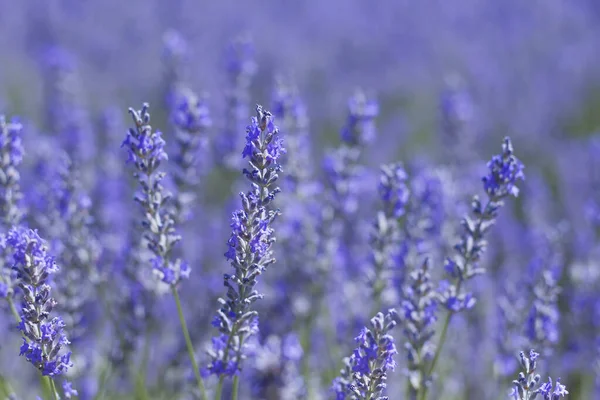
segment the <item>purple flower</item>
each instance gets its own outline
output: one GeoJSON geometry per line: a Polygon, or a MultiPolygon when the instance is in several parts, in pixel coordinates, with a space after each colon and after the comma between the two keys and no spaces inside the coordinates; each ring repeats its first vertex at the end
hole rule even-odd
{"type": "Polygon", "coordinates": [[[560,384],[560,377],[556,381],[555,386],[554,386],[551,378],[549,377],[547,382],[543,383],[540,387],[536,392],[542,395],[544,400],[557,400],[561,397],[565,397],[565,396],[570,393],[566,390],[566,386],[560,384]]]}
{"type": "Polygon", "coordinates": [[[433,287],[429,270],[429,260],[425,259],[420,268],[413,270],[408,277],[408,281],[404,290],[399,318],[406,341],[405,348],[407,352],[407,369],[411,393],[415,395],[420,389],[428,384],[431,378],[421,373],[427,363],[433,356],[435,347],[432,341],[435,331],[435,324],[437,320],[437,303],[436,294],[433,287]]]}
{"type": "Polygon", "coordinates": [[[69,342],[64,331],[65,323],[58,317],[50,318],[50,314],[57,303],[51,296],[51,288],[49,284],[50,276],[58,271],[54,258],[48,255],[45,242],[40,238],[36,231],[20,228],[13,228],[8,233],[6,242],[13,252],[14,267],[18,273],[19,285],[23,296],[19,327],[23,337],[23,344],[20,350],[20,355],[22,355],[46,376],[55,377],[65,373],[72,365],[70,359],[71,353],[61,351],[69,342]]]}
{"type": "Polygon", "coordinates": [[[349,112],[346,126],[344,128],[341,133],[341,138],[344,143],[350,146],[364,145],[372,142],[375,137],[375,119],[379,113],[379,107],[377,102],[367,98],[363,92],[359,91],[351,98],[348,103],[349,112]]]}
{"type": "Polygon", "coordinates": [[[20,175],[18,170],[23,158],[22,133],[23,126],[18,119],[14,119],[10,122],[7,122],[4,116],[0,114],[0,210],[2,217],[2,224],[7,228],[20,223],[23,213],[21,201],[23,196],[20,189],[20,175]]]}
{"type": "Polygon", "coordinates": [[[65,398],[70,399],[74,397],[78,396],[78,391],[74,389],[71,382],[65,380],[62,384],[62,387],[65,398]]]}
{"type": "Polygon", "coordinates": [[[297,88],[293,85],[281,78],[276,81],[276,86],[273,94],[272,107],[273,113],[278,122],[280,130],[286,134],[286,149],[289,151],[284,160],[286,173],[283,182],[285,193],[303,189],[295,186],[306,186],[306,183],[313,177],[314,171],[312,167],[311,152],[311,140],[308,129],[309,123],[306,106],[300,97],[297,88]]]}
{"type": "Polygon", "coordinates": [[[558,378],[554,387],[550,377],[546,383],[542,383],[539,388],[535,389],[541,379],[539,374],[536,374],[538,353],[531,349],[527,357],[524,352],[520,352],[519,358],[521,366],[521,371],[516,380],[512,381],[514,386],[510,394],[513,400],[534,400],[538,394],[542,395],[544,400],[557,400],[569,393],[564,385],[560,385],[560,380],[558,378]]]}
{"type": "Polygon", "coordinates": [[[373,291],[373,298],[376,308],[380,309],[383,294],[391,287],[390,282],[395,277],[397,270],[397,265],[396,261],[402,251],[400,219],[405,214],[411,192],[406,183],[407,175],[402,165],[398,163],[397,164],[382,165],[379,187],[379,193],[383,209],[378,212],[370,237],[370,241],[372,250],[373,266],[372,276],[369,276],[370,285],[373,291]]]}
{"type": "Polygon", "coordinates": [[[62,245],[56,252],[57,261],[63,266],[58,275],[57,288],[58,292],[56,297],[62,308],[64,318],[74,344],[84,337],[90,328],[90,319],[85,316],[92,312],[97,286],[100,282],[100,272],[98,268],[98,264],[101,254],[100,244],[94,232],[94,220],[92,216],[92,205],[90,197],[82,185],[79,166],[72,161],[66,153],[62,153],[59,161],[58,170],[52,181],[52,188],[51,197],[47,200],[53,208],[47,211],[51,216],[49,221],[55,229],[49,229],[50,239],[62,245]]]}
{"type": "MultiPolygon", "coordinates": [[[[20,174],[18,168],[22,162],[23,154],[23,149],[21,140],[22,130],[22,126],[20,122],[15,119],[8,123],[4,116],[0,114],[0,202],[1,224],[3,229],[6,230],[13,226],[19,225],[24,214],[22,201],[23,195],[20,188],[20,174]]],[[[13,296],[16,277],[15,272],[7,263],[2,252],[0,259],[0,297],[13,296]]]]}
{"type": "Polygon", "coordinates": [[[285,152],[271,113],[257,105],[257,115],[247,129],[246,144],[243,154],[244,158],[249,158],[250,169],[244,169],[243,173],[251,183],[251,190],[240,194],[242,204],[242,208],[233,214],[231,223],[232,233],[228,243],[228,250],[225,254],[234,270],[234,274],[224,274],[224,284],[227,288],[227,297],[219,299],[221,306],[213,323],[219,330],[221,334],[218,341],[213,340],[213,348],[209,353],[212,360],[206,371],[218,375],[232,375],[232,365],[241,370],[241,363],[245,355],[246,341],[258,331],[257,311],[251,310],[251,304],[263,297],[255,288],[258,278],[268,266],[274,263],[272,245],[275,240],[272,222],[280,212],[271,208],[271,204],[280,189],[273,186],[282,167],[277,163],[279,155],[285,152]],[[225,347],[220,346],[225,342],[225,347]]]}
{"type": "Polygon", "coordinates": [[[488,196],[488,202],[484,205],[476,195],[471,202],[471,216],[464,217],[461,223],[462,231],[460,242],[454,246],[456,256],[447,258],[444,268],[451,281],[441,292],[442,301],[450,312],[455,313],[470,308],[474,305],[475,300],[471,293],[465,292],[463,283],[484,272],[484,270],[480,265],[480,260],[486,248],[487,242],[485,238],[488,231],[493,225],[500,209],[503,205],[503,198],[510,196],[517,196],[518,192],[517,181],[524,179],[523,166],[519,160],[514,156],[512,145],[509,138],[505,138],[502,147],[503,151],[501,155],[495,155],[488,164],[489,174],[483,178],[484,188],[488,196]]]}
{"type": "Polygon", "coordinates": [[[181,223],[190,219],[192,205],[197,198],[196,194],[199,184],[198,176],[207,174],[208,164],[204,161],[208,156],[208,132],[212,124],[207,103],[206,96],[199,97],[189,90],[182,90],[177,102],[171,112],[171,119],[175,129],[174,139],[176,147],[173,152],[173,178],[176,189],[174,200],[175,211],[172,213],[177,223],[181,223]]]}
{"type": "Polygon", "coordinates": [[[136,111],[130,108],[129,111],[135,123],[135,128],[130,128],[122,146],[128,148],[129,160],[133,162],[137,171],[135,175],[141,187],[141,192],[136,195],[135,199],[142,207],[145,218],[142,222],[145,232],[145,237],[148,241],[148,247],[155,256],[152,262],[153,269],[158,279],[172,286],[176,286],[181,280],[189,276],[189,268],[187,264],[178,259],[174,261],[168,257],[181,237],[176,234],[175,221],[171,212],[167,206],[172,197],[163,187],[161,183],[166,173],[158,170],[162,161],[167,160],[167,154],[164,148],[166,143],[162,138],[160,132],[153,132],[150,123],[149,104],[144,104],[140,111],[136,111]]]}
{"type": "Polygon", "coordinates": [[[522,163],[513,155],[513,147],[509,137],[505,137],[502,148],[502,154],[494,156],[488,163],[489,174],[482,178],[484,184],[484,188],[491,201],[498,201],[505,197],[510,196],[518,197],[519,190],[516,185],[519,180],[524,180],[525,176],[523,171],[524,167],[522,163]]]}
{"type": "Polygon", "coordinates": [[[395,309],[389,309],[386,314],[378,313],[371,321],[371,329],[364,327],[355,339],[358,345],[351,356],[344,359],[344,366],[339,377],[334,380],[332,387],[337,399],[357,399],[366,400],[383,398],[386,387],[387,372],[395,370],[396,364],[394,357],[397,353],[393,336],[389,333],[396,325],[397,315],[395,309]]]}

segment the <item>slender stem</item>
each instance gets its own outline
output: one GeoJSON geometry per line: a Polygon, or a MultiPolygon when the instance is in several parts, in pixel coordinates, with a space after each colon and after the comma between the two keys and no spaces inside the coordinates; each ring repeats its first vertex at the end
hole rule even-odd
{"type": "Polygon", "coordinates": [[[136,370],[136,382],[135,395],[136,399],[145,400],[149,400],[149,395],[146,386],[146,373],[148,361],[149,353],[149,338],[150,334],[147,329],[145,334],[144,345],[141,364],[136,370]]]}
{"type": "Polygon", "coordinates": [[[225,376],[223,375],[222,374],[219,378],[218,384],[216,390],[214,400],[221,400],[224,381],[225,376]]]}
{"type": "Polygon", "coordinates": [[[238,400],[239,384],[239,375],[236,374],[233,379],[232,396],[232,400],[238,400]]]}
{"type": "Polygon", "coordinates": [[[196,378],[201,395],[202,400],[208,400],[206,391],[203,380],[200,374],[198,366],[196,361],[192,343],[187,326],[183,313],[181,303],[177,289],[175,286],[172,286],[172,292],[177,306],[178,314],[181,326],[185,340],[188,352],[193,369],[194,374],[196,378]]]}
{"type": "Polygon", "coordinates": [[[99,380],[100,382],[97,394],[94,396],[94,400],[100,400],[104,398],[108,384],[109,381],[112,374],[111,364],[106,364],[108,365],[105,365],[101,373],[100,379],[99,380]]]}
{"type": "Polygon", "coordinates": [[[50,389],[52,393],[52,398],[55,400],[59,400],[59,399],[54,381],[52,378],[48,377],[46,377],[49,383],[50,389]]]}
{"type": "MultiPolygon", "coordinates": [[[[430,366],[426,371],[426,376],[430,376],[434,370],[441,354],[441,350],[444,344],[446,338],[449,325],[453,312],[448,312],[441,332],[439,341],[434,357],[430,366]]],[[[419,390],[420,394],[419,399],[421,400],[425,400],[427,395],[427,386],[423,385],[422,389],[419,390]]],[[[457,286],[457,289],[460,289],[460,281],[457,286]]],[[[423,379],[426,377],[422,377],[423,379]]]]}

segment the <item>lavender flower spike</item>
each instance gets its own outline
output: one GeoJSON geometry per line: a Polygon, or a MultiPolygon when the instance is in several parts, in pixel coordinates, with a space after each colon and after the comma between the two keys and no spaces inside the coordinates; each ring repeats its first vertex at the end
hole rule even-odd
{"type": "Polygon", "coordinates": [[[23,158],[23,148],[21,139],[22,131],[22,125],[18,120],[14,120],[8,123],[3,115],[0,115],[0,208],[2,223],[5,229],[20,223],[23,213],[20,202],[23,196],[21,192],[19,184],[20,180],[20,175],[17,169],[21,163],[23,158]]]}
{"type": "Polygon", "coordinates": [[[454,247],[457,254],[454,258],[448,258],[445,269],[452,281],[443,291],[442,296],[443,303],[450,312],[458,312],[470,308],[476,303],[472,295],[461,290],[462,283],[485,271],[479,267],[479,261],[485,250],[486,246],[485,235],[493,225],[505,198],[511,196],[517,197],[519,192],[517,182],[524,179],[523,164],[513,155],[513,148],[510,140],[507,136],[504,140],[502,154],[494,156],[488,164],[489,172],[482,180],[489,201],[484,206],[477,196],[472,199],[471,209],[474,219],[467,216],[463,219],[462,224],[463,231],[460,242],[454,247]]]}
{"type": "Polygon", "coordinates": [[[247,128],[246,145],[243,152],[243,158],[248,157],[250,169],[244,169],[243,173],[251,183],[251,190],[246,193],[241,193],[242,208],[233,214],[231,223],[232,233],[228,243],[229,248],[225,255],[234,270],[233,274],[224,274],[224,284],[227,288],[227,296],[218,300],[221,305],[212,324],[219,329],[220,335],[213,339],[213,348],[209,353],[212,360],[205,372],[219,376],[221,380],[226,376],[233,376],[241,367],[241,363],[244,358],[245,341],[258,331],[257,311],[251,310],[251,304],[263,297],[255,288],[258,276],[264,272],[267,267],[275,262],[271,246],[275,240],[272,222],[280,212],[270,206],[279,191],[279,187],[273,187],[281,170],[278,160],[285,151],[277,128],[274,124],[272,114],[257,105],[257,115],[247,128]]]}
{"type": "Polygon", "coordinates": [[[155,274],[163,282],[169,285],[175,300],[182,331],[194,373],[202,399],[206,400],[207,396],[203,381],[200,375],[177,289],[178,283],[184,278],[189,278],[190,269],[188,265],[180,259],[172,260],[172,251],[181,238],[175,231],[175,220],[169,202],[171,195],[165,191],[161,183],[166,173],[158,170],[161,162],[167,159],[167,154],[164,149],[165,143],[161,136],[160,132],[153,132],[150,123],[149,105],[145,103],[140,111],[129,109],[135,124],[135,128],[130,129],[122,146],[126,146],[129,151],[129,160],[134,162],[137,170],[134,175],[138,180],[142,189],[140,194],[136,195],[135,200],[141,204],[146,218],[142,223],[149,249],[154,255],[152,263],[155,274]]]}
{"type": "MultiPolygon", "coordinates": [[[[20,189],[20,176],[18,168],[22,161],[23,153],[21,138],[22,125],[18,121],[14,120],[8,123],[3,115],[0,115],[0,206],[1,224],[3,231],[20,223],[23,215],[21,200],[23,196],[20,189]]],[[[12,300],[9,299],[14,293],[15,279],[16,277],[14,272],[9,266],[5,264],[4,258],[0,258],[0,297],[8,297],[12,308],[12,300]]]]}
{"type": "Polygon", "coordinates": [[[429,270],[429,259],[425,259],[420,268],[414,270],[410,273],[408,283],[404,289],[400,319],[406,339],[405,347],[408,361],[407,366],[408,380],[410,385],[409,390],[409,399],[415,399],[419,391],[428,385],[432,377],[424,373],[426,363],[433,357],[435,349],[432,339],[435,333],[434,326],[437,320],[437,303],[436,294],[433,287],[429,270]]]}
{"type": "Polygon", "coordinates": [[[178,223],[189,221],[191,214],[191,205],[196,199],[196,193],[198,185],[198,172],[206,168],[206,163],[199,165],[199,154],[204,158],[207,154],[207,142],[208,132],[212,124],[206,99],[207,95],[198,96],[190,90],[182,89],[170,117],[175,127],[175,140],[178,148],[173,157],[175,169],[173,176],[177,191],[174,201],[175,205],[174,217],[178,223]]]}
{"type": "Polygon", "coordinates": [[[535,373],[537,366],[537,358],[540,355],[531,349],[527,357],[524,352],[520,352],[520,362],[522,370],[519,374],[517,379],[513,381],[514,387],[509,395],[512,400],[533,400],[537,398],[538,394],[542,395],[543,400],[557,400],[569,393],[564,385],[560,384],[560,378],[556,380],[556,384],[554,386],[551,378],[548,379],[548,382],[541,384],[539,388],[535,389],[540,381],[540,375],[535,373]]]}
{"type": "Polygon", "coordinates": [[[401,237],[399,219],[405,214],[410,194],[410,190],[406,184],[407,174],[401,163],[382,165],[378,192],[383,207],[378,213],[370,237],[372,252],[373,271],[369,279],[376,311],[380,310],[384,297],[384,293],[391,288],[390,282],[394,274],[395,259],[400,252],[401,248],[399,244],[401,237]]]}
{"type": "MultiPolygon", "coordinates": [[[[484,206],[477,196],[474,196],[471,205],[471,212],[473,217],[465,216],[461,223],[463,231],[459,243],[454,246],[456,255],[447,259],[445,266],[446,272],[450,279],[441,283],[439,291],[440,302],[447,308],[448,312],[443,325],[435,355],[429,367],[425,370],[427,377],[432,374],[441,353],[451,318],[456,313],[472,308],[476,301],[471,293],[465,291],[463,285],[477,275],[484,273],[484,269],[479,266],[479,262],[486,248],[485,235],[494,224],[504,199],[511,196],[517,197],[519,192],[517,185],[518,181],[524,180],[523,165],[514,155],[511,140],[506,136],[502,146],[502,154],[493,156],[488,165],[489,173],[481,179],[488,199],[484,206]]],[[[420,399],[426,399],[428,387],[425,387],[420,394],[420,399]]]]}
{"type": "Polygon", "coordinates": [[[164,149],[165,143],[160,132],[153,132],[150,123],[149,105],[145,103],[140,111],[136,111],[130,108],[129,111],[134,121],[136,127],[130,129],[122,145],[129,150],[129,162],[133,162],[137,170],[134,175],[139,181],[142,191],[136,195],[135,200],[142,205],[146,219],[142,223],[145,229],[145,237],[148,241],[148,246],[154,255],[152,262],[155,273],[160,280],[172,286],[176,286],[182,279],[189,277],[190,269],[186,263],[179,259],[173,261],[169,259],[169,255],[180,238],[176,233],[174,219],[166,206],[172,195],[166,191],[161,183],[166,173],[159,170],[160,163],[168,158],[164,149]]]}
{"type": "Polygon", "coordinates": [[[13,228],[8,233],[6,242],[14,251],[13,255],[14,267],[18,274],[20,288],[23,294],[23,300],[19,328],[23,336],[23,344],[19,352],[45,376],[56,377],[66,372],[72,365],[70,360],[71,352],[60,352],[69,342],[63,329],[65,325],[59,317],[50,318],[50,314],[57,303],[51,296],[51,288],[48,283],[50,275],[58,271],[58,267],[53,258],[47,254],[46,244],[33,229],[13,228]]]}
{"type": "Polygon", "coordinates": [[[389,400],[384,394],[386,387],[387,371],[395,369],[396,363],[393,357],[397,354],[394,339],[389,333],[396,325],[397,315],[395,309],[390,309],[386,314],[378,313],[371,321],[371,330],[365,327],[355,339],[358,344],[351,357],[344,359],[344,367],[341,371],[341,376],[335,379],[332,388],[336,395],[336,400],[350,399],[355,400],[389,400]]]}

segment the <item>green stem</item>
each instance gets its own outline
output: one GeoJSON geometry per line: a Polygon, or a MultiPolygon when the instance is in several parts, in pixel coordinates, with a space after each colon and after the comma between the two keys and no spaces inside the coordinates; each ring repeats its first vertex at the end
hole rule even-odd
{"type": "MultiPolygon", "coordinates": [[[[421,377],[424,379],[428,376],[430,376],[434,370],[441,354],[441,350],[444,344],[446,337],[450,321],[452,316],[452,312],[448,312],[441,332],[439,342],[434,357],[430,366],[426,371],[426,376],[421,377]]],[[[419,390],[420,395],[419,398],[421,400],[426,400],[427,396],[428,387],[424,385],[419,390]]],[[[457,293],[460,288],[460,281],[457,287],[457,293]]]]}
{"type": "Polygon", "coordinates": [[[193,369],[194,374],[196,378],[200,392],[202,400],[208,400],[206,390],[196,361],[192,343],[187,326],[183,313],[181,303],[177,289],[175,286],[172,286],[172,291],[177,307],[178,314],[181,326],[185,340],[188,352],[193,369]]]}
{"type": "Polygon", "coordinates": [[[222,374],[219,378],[218,384],[216,390],[214,400],[221,400],[224,381],[225,376],[223,375],[222,374]]]}
{"type": "Polygon", "coordinates": [[[112,373],[111,366],[110,364],[106,365],[105,365],[102,371],[100,378],[100,383],[99,388],[97,393],[94,397],[94,400],[99,400],[103,399],[112,373]]]}
{"type": "Polygon", "coordinates": [[[146,373],[149,354],[149,338],[150,334],[147,329],[145,336],[144,345],[141,364],[137,369],[136,374],[136,380],[135,395],[136,399],[145,400],[149,400],[149,395],[146,386],[146,373]]]}
{"type": "Polygon", "coordinates": [[[59,399],[55,385],[54,381],[52,378],[48,377],[46,377],[49,383],[50,389],[52,393],[52,398],[55,400],[59,400],[59,399]]]}
{"type": "Polygon", "coordinates": [[[238,400],[239,384],[239,375],[236,374],[233,379],[232,396],[232,400],[238,400]]]}

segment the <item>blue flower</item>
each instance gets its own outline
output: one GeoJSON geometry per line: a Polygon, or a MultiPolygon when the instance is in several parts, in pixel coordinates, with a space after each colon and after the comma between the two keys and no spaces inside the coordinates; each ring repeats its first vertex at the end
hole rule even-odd
{"type": "Polygon", "coordinates": [[[560,384],[560,380],[558,378],[554,387],[550,377],[547,382],[543,383],[536,389],[541,379],[539,374],[536,374],[538,353],[531,349],[527,357],[522,350],[519,355],[519,359],[521,366],[521,371],[516,380],[513,381],[513,388],[509,396],[514,400],[532,400],[536,398],[538,394],[542,395],[544,400],[557,400],[569,393],[566,389],[566,386],[560,384]]]}
{"type": "Polygon", "coordinates": [[[23,336],[23,344],[20,349],[20,355],[24,356],[30,362],[45,376],[56,377],[66,372],[72,365],[70,360],[71,352],[62,352],[64,347],[70,343],[64,331],[65,323],[58,317],[50,318],[50,314],[57,303],[51,296],[51,288],[49,284],[50,275],[56,273],[58,269],[53,257],[48,255],[45,242],[40,238],[36,231],[20,228],[12,228],[7,235],[7,245],[11,247],[16,270],[18,274],[19,284],[23,297],[19,328],[23,336]]]}
{"type": "Polygon", "coordinates": [[[167,160],[168,156],[164,148],[166,144],[159,132],[154,132],[150,125],[149,105],[145,103],[140,111],[129,110],[135,124],[135,128],[130,128],[122,145],[128,149],[129,158],[135,165],[137,171],[135,175],[141,187],[141,192],[136,195],[135,200],[142,206],[145,218],[142,222],[145,232],[145,237],[148,241],[148,247],[155,256],[152,262],[154,272],[158,279],[172,286],[176,286],[181,280],[189,276],[189,266],[185,263],[178,259],[174,261],[168,258],[174,247],[180,240],[180,236],[176,234],[175,221],[171,211],[167,206],[171,196],[163,187],[161,183],[166,173],[158,170],[162,161],[167,160]]]}
{"type": "Polygon", "coordinates": [[[339,377],[334,380],[332,387],[337,399],[344,399],[348,398],[366,400],[383,398],[386,387],[387,372],[395,370],[396,364],[394,357],[397,353],[393,336],[389,333],[396,325],[397,315],[395,309],[389,309],[386,314],[378,313],[371,321],[371,328],[364,327],[355,339],[357,346],[352,355],[344,359],[344,366],[339,377]]]}
{"type": "Polygon", "coordinates": [[[485,190],[490,199],[496,201],[508,196],[512,196],[517,197],[519,193],[519,189],[516,185],[519,180],[524,180],[525,176],[523,171],[525,166],[518,160],[514,154],[513,147],[509,137],[505,137],[502,148],[502,154],[494,156],[488,163],[489,174],[482,178],[485,190]]]}
{"type": "Polygon", "coordinates": [[[484,205],[477,196],[474,196],[471,205],[471,216],[465,216],[461,222],[462,231],[460,241],[454,247],[456,255],[447,259],[444,268],[451,281],[440,290],[442,300],[448,310],[453,313],[468,309],[474,305],[475,299],[472,294],[464,291],[463,283],[484,272],[484,270],[480,265],[480,260],[486,248],[487,242],[485,238],[488,231],[494,223],[500,209],[503,205],[503,199],[509,196],[518,196],[517,182],[524,179],[523,166],[513,153],[513,148],[509,138],[505,138],[502,146],[503,154],[494,156],[488,164],[489,172],[483,179],[484,188],[488,197],[487,203],[484,205]]]}
{"type": "Polygon", "coordinates": [[[250,305],[263,296],[255,288],[259,276],[275,261],[271,247],[275,240],[272,222],[280,212],[271,208],[270,204],[280,190],[274,184],[282,167],[277,163],[280,155],[286,153],[271,114],[257,105],[257,116],[252,119],[252,123],[247,127],[246,144],[243,154],[243,158],[249,158],[250,169],[244,169],[243,173],[251,184],[251,190],[240,194],[242,208],[233,214],[231,223],[232,233],[228,242],[228,249],[225,255],[234,269],[234,274],[224,274],[224,284],[227,288],[227,297],[219,299],[221,306],[213,323],[221,333],[218,340],[213,340],[213,349],[208,352],[212,360],[207,369],[210,373],[218,375],[232,375],[232,366],[240,370],[248,338],[258,331],[257,311],[252,311],[250,305]],[[225,349],[221,346],[225,342],[225,349]]]}

